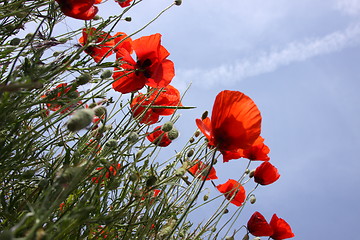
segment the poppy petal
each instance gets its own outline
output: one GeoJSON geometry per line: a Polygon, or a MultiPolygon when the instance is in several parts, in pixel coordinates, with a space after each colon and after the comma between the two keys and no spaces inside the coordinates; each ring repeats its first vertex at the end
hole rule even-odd
{"type": "Polygon", "coordinates": [[[270,225],[266,220],[263,215],[258,212],[255,212],[248,221],[247,226],[248,231],[253,235],[258,237],[265,236],[269,236],[273,234],[273,231],[270,225]]]}
{"type": "Polygon", "coordinates": [[[275,240],[280,240],[294,237],[295,236],[290,226],[286,221],[281,218],[278,218],[276,214],[274,214],[271,219],[270,224],[273,230],[273,234],[270,236],[275,240]]]}

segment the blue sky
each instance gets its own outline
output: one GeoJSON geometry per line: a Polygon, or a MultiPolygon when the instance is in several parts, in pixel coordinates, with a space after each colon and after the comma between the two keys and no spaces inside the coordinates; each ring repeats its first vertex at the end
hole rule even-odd
{"type": "MultiPolygon", "coordinates": [[[[225,89],[241,91],[252,98],[261,110],[263,118],[262,135],[271,150],[271,162],[278,167],[281,175],[279,181],[269,186],[260,188],[256,193],[258,200],[255,205],[251,205],[239,224],[245,223],[253,211],[260,211],[269,220],[274,213],[290,222],[297,239],[354,239],[357,235],[360,195],[358,188],[360,181],[358,151],[360,147],[360,82],[360,0],[256,0],[224,1],[206,0],[196,1],[184,0],[181,6],[172,8],[136,37],[160,32],[163,36],[162,42],[171,54],[169,58],[174,61],[177,73],[172,84],[183,91],[191,83],[191,87],[184,100],[184,105],[198,106],[195,110],[183,111],[178,126],[184,139],[176,141],[181,145],[196,128],[194,121],[205,110],[211,111],[216,94],[225,89]]],[[[130,23],[124,22],[114,31],[133,32],[153,17],[172,1],[146,0],[127,13],[134,20],[130,23]]],[[[219,184],[230,178],[235,178],[245,165],[243,160],[233,160],[218,167],[219,184]]],[[[100,13],[114,14],[121,11],[110,2],[99,5],[100,13]]]]}

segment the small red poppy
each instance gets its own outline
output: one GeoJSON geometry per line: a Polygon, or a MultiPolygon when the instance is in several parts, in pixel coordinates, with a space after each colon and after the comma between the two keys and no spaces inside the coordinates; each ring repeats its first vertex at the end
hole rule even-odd
{"type": "Polygon", "coordinates": [[[218,177],[216,175],[216,171],[214,167],[211,167],[209,174],[208,172],[209,166],[208,164],[204,164],[202,161],[198,161],[198,162],[188,169],[188,170],[193,176],[198,177],[199,177],[203,180],[205,179],[206,175],[208,175],[206,179],[207,180],[211,180],[218,179],[218,177]]]}
{"type": "Polygon", "coordinates": [[[165,116],[173,114],[175,111],[175,109],[167,108],[165,107],[171,107],[182,106],[180,99],[180,93],[177,89],[170,85],[162,89],[152,89],[150,94],[140,94],[135,97],[130,104],[133,115],[136,118],[140,118],[140,123],[150,124],[154,124],[158,121],[160,116],[165,116]],[[160,107],[163,106],[163,108],[160,107]]]}
{"type": "Polygon", "coordinates": [[[130,53],[134,52],[133,51],[132,46],[132,40],[126,33],[120,32],[118,32],[113,36],[114,40],[114,46],[115,44],[113,51],[116,52],[121,49],[124,49],[130,53]]]}
{"type": "Polygon", "coordinates": [[[272,226],[273,233],[270,237],[274,239],[275,240],[280,240],[294,237],[295,236],[290,226],[286,221],[281,218],[278,218],[276,214],[274,214],[270,222],[271,228],[272,226]]]}
{"type": "Polygon", "coordinates": [[[264,140],[260,135],[253,144],[252,146],[246,149],[238,149],[235,151],[222,151],[223,157],[223,162],[227,162],[232,159],[245,158],[246,158],[253,161],[269,161],[270,159],[268,155],[270,151],[269,147],[264,144],[264,140]]]}
{"type": "Polygon", "coordinates": [[[238,182],[236,180],[230,179],[229,179],[226,183],[218,185],[217,188],[220,192],[224,194],[226,199],[230,200],[230,202],[237,206],[241,206],[242,204],[245,200],[246,196],[244,187],[238,182]]]}
{"type": "Polygon", "coordinates": [[[134,0],[116,0],[118,3],[122,8],[130,6],[130,3],[134,0]]]}
{"type": "MultiPolygon", "coordinates": [[[[54,88],[47,92],[45,95],[41,96],[43,98],[49,101],[46,104],[47,108],[52,111],[57,111],[67,105],[68,105],[76,100],[79,96],[79,92],[71,86],[68,86],[67,83],[63,83],[58,85],[54,88]]],[[[81,101],[78,101],[66,108],[61,111],[61,113],[65,113],[75,108],[80,104],[81,104],[81,101]]]]}
{"type": "Polygon", "coordinates": [[[59,5],[61,10],[64,14],[64,15],[78,19],[85,20],[90,20],[94,18],[98,11],[98,9],[94,4],[102,3],[101,2],[101,0],[56,0],[56,1],[59,5]]]}
{"type": "Polygon", "coordinates": [[[252,146],[256,139],[259,137],[261,129],[261,117],[260,112],[254,102],[247,96],[241,92],[225,90],[218,94],[215,100],[212,111],[211,119],[207,118],[202,120],[200,119],[196,119],[196,124],[209,141],[209,146],[217,147],[219,151],[236,151],[239,149],[246,149],[252,146]]]}
{"type": "Polygon", "coordinates": [[[268,185],[274,182],[279,179],[280,175],[278,172],[277,168],[273,166],[270,162],[263,162],[260,166],[255,169],[254,176],[254,180],[255,182],[260,184],[261,185],[268,185]]]}
{"type": "Polygon", "coordinates": [[[258,212],[255,212],[248,221],[247,226],[248,231],[253,235],[258,237],[265,236],[269,236],[273,234],[273,231],[270,225],[266,220],[263,215],[258,212]]]}
{"type": "Polygon", "coordinates": [[[139,90],[145,86],[145,85],[156,88],[162,88],[168,86],[175,74],[174,63],[166,58],[171,54],[161,45],[161,34],[156,34],[142,37],[133,41],[132,45],[137,57],[137,62],[132,58],[129,51],[124,48],[118,50],[116,55],[121,63],[120,68],[115,68],[114,70],[113,77],[115,81],[112,86],[113,86],[114,90],[123,93],[130,93],[139,90]]]}
{"type": "MultiPolygon", "coordinates": [[[[110,166],[108,170],[106,171],[105,176],[108,179],[113,176],[115,176],[117,175],[117,171],[121,168],[121,166],[118,162],[118,164],[110,166]]],[[[103,177],[103,175],[99,175],[98,177],[92,177],[92,182],[97,183],[104,180],[103,177]]],[[[103,167],[99,167],[95,169],[98,171],[100,171],[105,168],[103,167]]]]}
{"type": "Polygon", "coordinates": [[[155,128],[154,131],[147,135],[147,139],[154,144],[161,147],[165,147],[169,145],[172,141],[169,139],[168,134],[168,133],[161,130],[161,126],[159,126],[155,128]]]}

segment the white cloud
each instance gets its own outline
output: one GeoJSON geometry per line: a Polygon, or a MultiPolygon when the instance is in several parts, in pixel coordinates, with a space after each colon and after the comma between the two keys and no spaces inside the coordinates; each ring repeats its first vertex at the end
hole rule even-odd
{"type": "Polygon", "coordinates": [[[275,49],[259,54],[253,58],[240,60],[232,64],[225,64],[212,69],[199,69],[181,70],[177,71],[177,81],[193,82],[196,85],[201,84],[206,80],[206,85],[210,87],[215,84],[220,84],[225,85],[237,82],[243,79],[254,76],[274,71],[279,68],[295,62],[300,62],[318,56],[342,50],[342,49],[360,44],[360,24],[350,26],[344,30],[335,32],[319,38],[306,39],[302,41],[294,42],[290,43],[281,49],[275,49]]]}
{"type": "Polygon", "coordinates": [[[358,15],[360,12],[360,0],[337,0],[336,3],[336,8],[341,11],[349,15],[358,15]]]}

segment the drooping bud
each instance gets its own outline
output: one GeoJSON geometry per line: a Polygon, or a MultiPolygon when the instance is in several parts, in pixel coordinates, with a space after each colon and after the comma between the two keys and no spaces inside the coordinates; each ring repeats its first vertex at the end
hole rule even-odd
{"type": "Polygon", "coordinates": [[[174,128],[168,132],[168,137],[171,141],[172,140],[176,139],[179,135],[179,133],[177,129],[174,128]]]}
{"type": "Polygon", "coordinates": [[[99,117],[103,117],[106,113],[106,108],[104,106],[100,105],[96,106],[95,108],[93,108],[95,115],[95,116],[99,117]]]}
{"type": "Polygon", "coordinates": [[[110,70],[105,70],[105,72],[104,70],[100,76],[101,79],[106,79],[111,77],[113,72],[110,70]]]}
{"type": "Polygon", "coordinates": [[[195,140],[192,136],[189,140],[190,143],[193,143],[195,140]]]}
{"type": "Polygon", "coordinates": [[[249,177],[252,178],[254,176],[255,170],[251,170],[249,174],[249,177]]]}
{"type": "Polygon", "coordinates": [[[207,118],[208,116],[208,111],[205,111],[202,115],[201,119],[203,120],[207,118]]]}
{"type": "Polygon", "coordinates": [[[78,131],[88,126],[92,122],[94,115],[94,111],[91,109],[82,109],[75,111],[75,112],[72,117],[68,120],[67,125],[68,130],[72,132],[78,131]]]}
{"type": "Polygon", "coordinates": [[[182,4],[182,0],[175,0],[175,5],[180,6],[182,4]]]}
{"type": "Polygon", "coordinates": [[[256,198],[255,195],[251,195],[250,199],[250,203],[253,204],[256,202],[256,198]]]}
{"type": "Polygon", "coordinates": [[[201,133],[202,132],[198,129],[197,129],[194,134],[195,137],[199,137],[201,133]]]}
{"type": "Polygon", "coordinates": [[[91,82],[92,77],[89,73],[85,73],[81,75],[76,79],[76,83],[79,85],[82,85],[87,84],[90,80],[91,82]]]}
{"type": "Polygon", "coordinates": [[[207,194],[203,196],[203,200],[206,201],[209,199],[209,194],[207,194]]]}
{"type": "Polygon", "coordinates": [[[247,168],[245,171],[245,174],[249,174],[250,172],[249,168],[248,170],[247,168]]]}
{"type": "Polygon", "coordinates": [[[173,128],[173,123],[171,121],[167,121],[169,122],[164,123],[161,128],[162,131],[167,132],[171,131],[173,128]]]}
{"type": "Polygon", "coordinates": [[[128,22],[131,22],[132,20],[132,18],[130,17],[125,17],[125,19],[124,20],[128,22]]]}
{"type": "Polygon", "coordinates": [[[224,210],[224,214],[226,214],[230,211],[227,209],[226,209],[224,210]]]}
{"type": "Polygon", "coordinates": [[[190,149],[187,154],[187,158],[188,156],[189,158],[193,156],[194,154],[194,149],[190,149]]]}
{"type": "Polygon", "coordinates": [[[127,140],[131,143],[136,143],[139,137],[139,135],[135,132],[130,132],[128,136],[127,135],[127,140]]]}

